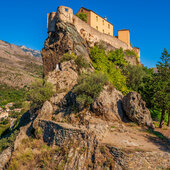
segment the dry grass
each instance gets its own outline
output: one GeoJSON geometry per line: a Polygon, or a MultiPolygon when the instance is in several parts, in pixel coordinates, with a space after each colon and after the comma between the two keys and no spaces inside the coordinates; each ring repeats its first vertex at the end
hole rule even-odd
{"type": "Polygon", "coordinates": [[[8,169],[13,170],[33,169],[35,169],[33,168],[42,169],[46,167],[51,167],[52,169],[53,163],[53,156],[60,151],[59,147],[55,146],[54,147],[50,146],[49,146],[43,142],[43,141],[31,138],[27,138],[22,140],[21,144],[14,153],[9,166],[8,169]]]}

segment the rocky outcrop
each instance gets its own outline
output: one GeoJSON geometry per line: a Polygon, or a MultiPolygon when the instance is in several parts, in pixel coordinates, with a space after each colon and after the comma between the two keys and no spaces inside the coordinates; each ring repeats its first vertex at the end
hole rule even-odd
{"type": "Polygon", "coordinates": [[[117,90],[110,85],[106,86],[105,86],[103,91],[100,94],[100,95],[92,105],[92,109],[95,114],[96,115],[101,117],[107,120],[111,121],[122,120],[123,118],[122,101],[123,95],[117,90]]]}
{"type": "Polygon", "coordinates": [[[124,97],[122,101],[123,103],[123,108],[125,112],[129,119],[139,124],[140,125],[148,126],[148,127],[152,128],[154,127],[153,124],[149,109],[146,106],[145,102],[142,100],[141,95],[136,92],[130,92],[124,97]]]}
{"type": "Polygon", "coordinates": [[[86,42],[82,39],[80,35],[77,31],[74,25],[73,25],[69,23],[60,22],[60,21],[56,23],[55,28],[55,32],[51,32],[49,33],[49,37],[46,39],[44,47],[41,52],[42,53],[43,65],[43,71],[44,75],[45,75],[49,74],[47,73],[52,71],[56,68],[56,64],[58,64],[64,53],[73,53],[77,55],[77,56],[81,56],[89,60],[88,49],[87,51],[87,46],[86,42]]]}
{"type": "Polygon", "coordinates": [[[2,170],[8,162],[10,160],[12,153],[12,149],[13,148],[9,147],[3,151],[0,155],[0,170],[2,170]]]}

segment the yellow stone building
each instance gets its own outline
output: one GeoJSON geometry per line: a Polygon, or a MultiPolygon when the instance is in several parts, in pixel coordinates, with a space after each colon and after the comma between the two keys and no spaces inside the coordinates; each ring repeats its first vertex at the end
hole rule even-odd
{"type": "Polygon", "coordinates": [[[87,15],[87,22],[90,26],[94,28],[100,32],[113,36],[113,23],[112,25],[109,21],[108,23],[106,16],[105,18],[103,18],[91,10],[87,9],[83,7],[77,12],[77,14],[82,13],[86,13],[87,15]]]}
{"type": "Polygon", "coordinates": [[[124,42],[128,45],[130,46],[130,34],[129,30],[125,29],[121,29],[123,30],[119,30],[118,33],[118,39],[119,39],[124,42]]]}

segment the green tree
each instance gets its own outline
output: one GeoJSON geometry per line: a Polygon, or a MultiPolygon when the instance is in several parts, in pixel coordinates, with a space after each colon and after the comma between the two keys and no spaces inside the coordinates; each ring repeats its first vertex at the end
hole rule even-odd
{"type": "Polygon", "coordinates": [[[128,65],[126,69],[127,73],[126,72],[127,76],[127,86],[135,91],[139,91],[138,90],[141,85],[143,81],[143,79],[145,75],[145,71],[144,71],[142,66],[134,65],[128,65]]]}
{"type": "MultiPolygon", "coordinates": [[[[154,89],[155,92],[154,97],[154,103],[157,108],[161,109],[161,118],[159,127],[162,128],[162,127],[164,123],[165,114],[167,111],[168,115],[170,111],[170,88],[169,90],[170,84],[170,69],[169,71],[170,66],[169,59],[170,59],[170,55],[166,49],[164,49],[164,51],[162,53],[161,60],[157,65],[158,72],[155,77],[154,84],[155,88],[154,89]]],[[[168,121],[168,126],[170,126],[170,121],[168,121]]],[[[169,118],[170,120],[170,116],[169,114],[169,118]]]]}
{"type": "Polygon", "coordinates": [[[44,80],[38,80],[34,82],[33,82],[30,87],[28,92],[27,93],[27,100],[30,101],[31,101],[31,107],[34,108],[38,108],[42,107],[43,103],[48,100],[50,99],[50,98],[54,93],[53,89],[53,85],[50,83],[44,80]]]}
{"type": "Polygon", "coordinates": [[[76,16],[82,20],[87,23],[87,20],[88,14],[81,12],[83,13],[76,14],[76,16]]]}
{"type": "MultiPolygon", "coordinates": [[[[153,109],[154,105],[153,101],[152,103],[154,92],[154,85],[153,87],[154,81],[154,76],[153,69],[147,68],[148,67],[143,67],[143,71],[145,72],[145,74],[143,73],[142,80],[139,84],[139,86],[137,88],[139,93],[142,95],[142,99],[146,102],[146,106],[150,109],[153,109]]],[[[140,76],[139,74],[138,76],[140,76]]]]}

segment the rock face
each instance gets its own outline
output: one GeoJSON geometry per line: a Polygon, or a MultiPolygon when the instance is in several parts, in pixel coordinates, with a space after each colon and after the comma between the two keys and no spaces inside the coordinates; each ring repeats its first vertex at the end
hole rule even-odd
{"type": "Polygon", "coordinates": [[[150,112],[147,108],[145,102],[141,99],[141,95],[136,92],[131,92],[129,93],[124,97],[122,101],[123,103],[123,108],[125,112],[129,119],[139,124],[139,125],[143,125],[146,126],[153,128],[154,127],[153,124],[152,119],[150,113],[150,112]]]}
{"type": "Polygon", "coordinates": [[[9,147],[3,151],[0,155],[0,169],[3,169],[10,159],[12,154],[12,149],[13,148],[9,147]]]}
{"type": "Polygon", "coordinates": [[[88,61],[89,59],[89,57],[86,43],[81,37],[77,31],[74,25],[73,25],[69,23],[60,22],[60,21],[56,23],[55,28],[55,32],[50,32],[48,37],[45,42],[45,45],[41,52],[42,53],[43,65],[43,72],[45,76],[46,74],[47,76],[48,72],[52,71],[56,68],[56,64],[58,64],[63,54],[68,53],[73,53],[79,56],[79,55],[86,58],[88,61]]]}
{"type": "Polygon", "coordinates": [[[114,88],[110,86],[105,86],[103,91],[100,94],[100,95],[94,103],[93,102],[92,109],[95,114],[95,115],[100,116],[105,119],[111,121],[119,120],[123,119],[123,115],[122,104],[121,99],[122,101],[123,95],[119,91],[114,88]]]}

